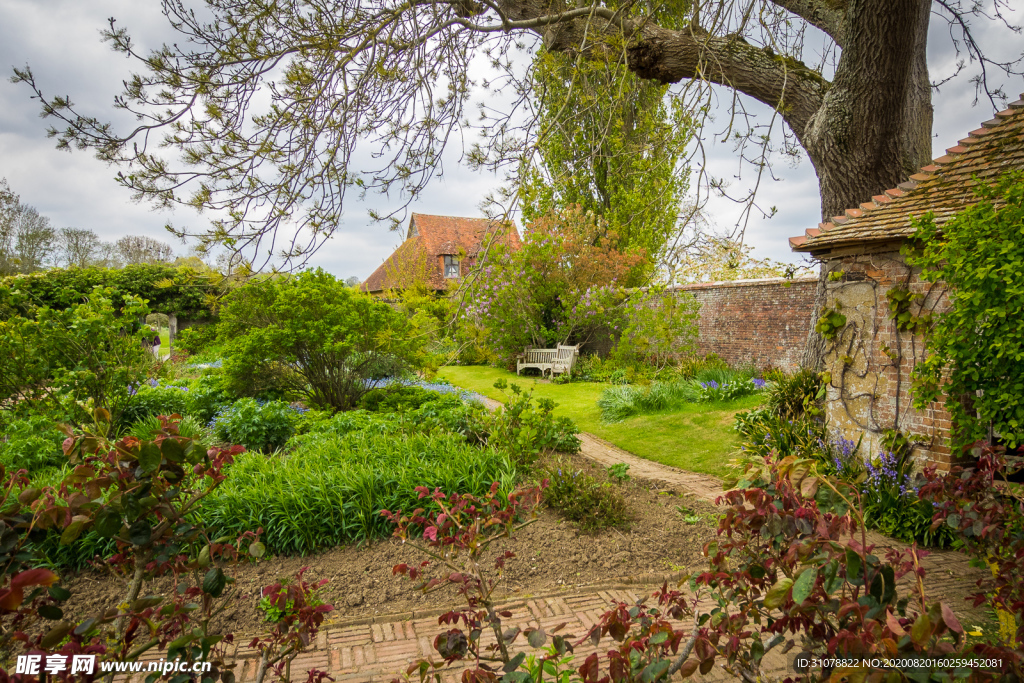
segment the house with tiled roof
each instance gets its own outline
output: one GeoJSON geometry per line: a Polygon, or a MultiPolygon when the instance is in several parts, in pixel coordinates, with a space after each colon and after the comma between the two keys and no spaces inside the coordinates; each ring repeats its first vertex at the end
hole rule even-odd
{"type": "Polygon", "coordinates": [[[922,281],[918,270],[908,266],[900,252],[901,245],[915,232],[910,218],[932,213],[939,225],[964,208],[976,202],[976,183],[992,183],[1006,171],[1024,169],[1024,95],[1001,112],[903,183],[790,240],[791,247],[821,260],[827,270],[825,310],[846,318],[828,344],[826,363],[828,381],[826,410],[830,423],[848,439],[861,440],[861,455],[872,458],[881,451],[885,430],[897,429],[910,438],[918,464],[932,462],[944,467],[964,456],[949,452],[950,417],[940,402],[920,410],[913,408],[910,376],[915,364],[923,359],[926,352],[923,338],[893,321],[891,308],[905,305],[905,292],[913,294],[912,315],[941,314],[948,306],[948,293],[941,284],[922,281]]]}
{"type": "Polygon", "coordinates": [[[514,225],[481,218],[474,218],[430,215],[413,213],[410,219],[405,240],[388,259],[371,274],[361,286],[363,291],[376,294],[388,291],[405,289],[415,285],[424,285],[438,292],[446,291],[461,278],[468,274],[487,253],[493,253],[499,247],[518,249],[521,244],[519,235],[514,225]]]}

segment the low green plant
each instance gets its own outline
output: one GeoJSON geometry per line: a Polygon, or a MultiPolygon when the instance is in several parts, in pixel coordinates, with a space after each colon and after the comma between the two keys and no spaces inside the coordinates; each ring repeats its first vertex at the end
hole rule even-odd
{"type": "Polygon", "coordinates": [[[173,343],[174,350],[188,352],[188,354],[198,354],[209,348],[216,342],[217,334],[216,326],[212,324],[205,324],[203,325],[197,325],[179,330],[173,343]]]}
{"type": "MultiPolygon", "coordinates": [[[[209,435],[203,423],[193,416],[183,417],[178,424],[178,433],[182,436],[191,440],[201,446],[209,446],[209,435]]],[[[156,416],[151,416],[132,425],[126,433],[143,441],[153,438],[153,434],[161,432],[164,423],[156,416]]]]}
{"type": "Polygon", "coordinates": [[[618,422],[635,415],[655,413],[676,408],[683,404],[698,402],[700,391],[699,385],[693,380],[679,380],[672,382],[654,382],[646,386],[638,385],[626,385],[609,388],[603,392],[596,402],[604,422],[618,422]]]}
{"type": "Polygon", "coordinates": [[[265,402],[250,398],[243,398],[218,412],[211,423],[211,427],[217,439],[225,443],[240,444],[251,450],[270,452],[282,448],[288,440],[294,434],[298,411],[288,404],[281,401],[269,401],[265,402]]]}
{"type": "Polygon", "coordinates": [[[21,419],[16,419],[7,424],[0,435],[0,462],[9,473],[24,469],[30,472],[61,465],[67,461],[62,451],[62,446],[65,436],[59,429],[52,418],[39,415],[34,415],[21,419]]]}
{"type": "Polygon", "coordinates": [[[630,475],[628,473],[630,466],[625,463],[615,463],[607,468],[607,474],[617,482],[621,484],[630,479],[630,475]]]}
{"type": "Polygon", "coordinates": [[[818,373],[808,369],[802,369],[790,375],[778,373],[768,378],[773,382],[766,393],[764,406],[768,410],[788,420],[808,413],[815,415],[821,415],[819,403],[824,396],[824,384],[818,373]]]}
{"type": "Polygon", "coordinates": [[[488,443],[494,447],[507,453],[519,464],[530,464],[544,451],[575,453],[579,451],[581,443],[577,436],[578,430],[572,420],[566,417],[555,417],[552,413],[557,404],[549,399],[539,399],[534,406],[532,391],[523,392],[518,385],[499,380],[493,386],[504,393],[508,389],[507,400],[494,414],[490,425],[488,443]]]}
{"type": "Polygon", "coordinates": [[[403,432],[401,416],[355,411],[336,415],[323,430],[296,437],[289,445],[289,454],[270,457],[256,452],[239,455],[227,481],[204,505],[204,521],[226,534],[255,525],[264,529],[263,540],[271,552],[278,554],[308,554],[320,549],[387,536],[392,526],[379,514],[382,509],[410,511],[417,507],[416,486],[479,494],[487,492],[492,482],[500,481],[503,493],[511,492],[518,474],[509,457],[493,448],[472,446],[459,434],[436,430],[432,434],[403,432]]]}
{"type": "Polygon", "coordinates": [[[867,472],[862,498],[865,524],[893,538],[909,543],[916,542],[927,546],[949,547],[956,538],[954,531],[948,525],[933,525],[934,510],[930,501],[921,499],[918,495],[916,482],[911,473],[912,461],[907,450],[901,454],[885,451],[866,464],[867,472]]]}
{"type": "Polygon", "coordinates": [[[731,401],[757,393],[765,388],[766,383],[763,379],[751,378],[741,379],[737,378],[721,383],[714,380],[699,383],[700,387],[699,402],[720,402],[731,401]]]}
{"type": "Polygon", "coordinates": [[[421,387],[404,385],[396,383],[386,387],[372,389],[360,399],[358,407],[373,412],[393,412],[411,409],[416,409],[440,396],[437,392],[431,391],[421,387]]]}
{"type": "Polygon", "coordinates": [[[239,397],[230,392],[223,376],[219,371],[207,371],[201,376],[189,382],[185,398],[185,413],[193,416],[205,424],[210,422],[218,412],[238,399],[239,397]]]}
{"type": "Polygon", "coordinates": [[[572,468],[571,462],[558,460],[542,468],[541,478],[549,480],[549,484],[544,493],[544,501],[566,518],[577,523],[582,531],[591,532],[606,528],[626,526],[633,518],[623,495],[609,482],[600,482],[595,477],[580,470],[572,468]]]}
{"type": "Polygon", "coordinates": [[[121,417],[121,425],[128,426],[158,415],[169,416],[175,414],[182,415],[186,413],[188,387],[181,385],[172,385],[162,384],[157,380],[151,379],[137,388],[124,410],[121,417]]]}

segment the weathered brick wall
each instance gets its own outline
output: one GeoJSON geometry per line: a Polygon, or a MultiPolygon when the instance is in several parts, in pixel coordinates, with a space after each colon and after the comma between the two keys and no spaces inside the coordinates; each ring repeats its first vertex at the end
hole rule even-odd
{"type": "MultiPolygon", "coordinates": [[[[734,366],[753,365],[761,369],[773,367],[792,372],[799,367],[812,321],[817,277],[790,279],[779,278],[707,283],[680,286],[671,290],[676,294],[692,295],[701,303],[697,354],[716,353],[734,366]]],[[[598,331],[583,345],[582,352],[607,356],[617,339],[617,335],[608,331],[598,331]]]]}
{"type": "Polygon", "coordinates": [[[762,369],[773,367],[792,372],[799,367],[812,323],[817,277],[790,279],[779,278],[695,284],[678,287],[676,291],[692,294],[701,304],[699,345],[701,354],[716,353],[732,365],[753,365],[762,369]]]}
{"type": "Polygon", "coordinates": [[[950,417],[941,403],[933,403],[919,411],[912,406],[911,375],[914,366],[924,355],[924,341],[907,331],[898,329],[894,321],[889,319],[889,305],[886,294],[896,286],[921,296],[910,308],[915,315],[922,311],[938,313],[946,309],[948,301],[944,287],[920,280],[918,269],[909,268],[897,250],[876,253],[848,255],[828,262],[827,269],[835,275],[827,284],[827,306],[846,316],[846,324],[828,344],[826,366],[830,379],[827,392],[827,415],[831,424],[854,442],[862,437],[861,454],[865,457],[876,457],[881,450],[884,430],[899,429],[912,441],[915,460],[920,467],[930,460],[946,470],[952,460],[949,447],[950,417]]]}

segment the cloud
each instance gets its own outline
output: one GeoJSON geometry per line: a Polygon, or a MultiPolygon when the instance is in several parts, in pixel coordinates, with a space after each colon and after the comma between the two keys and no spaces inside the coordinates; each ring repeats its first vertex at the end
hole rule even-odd
{"type": "MultiPolygon", "coordinates": [[[[134,66],[131,60],[114,53],[98,39],[109,15],[119,18],[143,52],[175,38],[157,3],[128,0],[47,0],[5,0],[0,11],[0,65],[10,67],[31,66],[45,92],[70,96],[82,111],[126,124],[132,122],[111,109],[111,101],[134,66]]],[[[186,209],[158,213],[131,200],[130,193],[115,182],[116,171],[84,152],[61,153],[45,135],[46,123],[38,118],[38,103],[30,100],[27,86],[0,81],[0,175],[7,178],[13,190],[57,225],[92,229],[106,241],[131,233],[170,241],[163,224],[200,226],[208,219],[186,209]]],[[[762,182],[761,204],[778,207],[778,214],[771,220],[752,218],[746,237],[760,256],[795,261],[786,240],[819,222],[817,183],[811,165],[805,161],[792,169],[782,163],[776,171],[783,180],[762,182]]],[[[373,196],[364,201],[350,201],[338,232],[311,261],[337,275],[365,277],[385,259],[404,236],[370,220],[368,209],[389,210],[397,204],[393,198],[373,196]]],[[[459,164],[460,146],[445,150],[445,175],[435,179],[409,210],[418,212],[469,216],[480,215],[479,205],[485,195],[499,186],[500,179],[489,173],[474,172],[459,164]]],[[[972,109],[973,88],[963,76],[941,88],[935,97],[936,156],[991,115],[991,107],[985,100],[972,109]]],[[[930,55],[936,77],[953,72],[956,62],[942,18],[933,18],[930,55]]],[[[993,22],[978,23],[978,36],[983,45],[1002,56],[1016,57],[1018,37],[993,22]]],[[[708,163],[715,174],[731,178],[738,164],[731,143],[711,145],[708,163]]],[[[718,199],[711,204],[716,222],[724,226],[735,219],[736,207],[718,199]]],[[[1011,85],[1011,98],[1024,88],[1019,81],[1011,85]]],[[[186,247],[174,245],[183,254],[186,247]]]]}

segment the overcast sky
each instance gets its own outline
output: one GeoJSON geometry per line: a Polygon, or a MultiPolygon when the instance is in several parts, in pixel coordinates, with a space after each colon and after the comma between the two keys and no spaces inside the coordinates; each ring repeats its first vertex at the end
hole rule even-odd
{"type": "MultiPolygon", "coordinates": [[[[103,119],[112,119],[111,102],[134,65],[99,40],[108,17],[115,17],[144,49],[175,39],[155,0],[0,0],[0,65],[9,77],[12,68],[30,65],[44,92],[69,96],[79,109],[103,119]]],[[[207,219],[188,210],[153,212],[147,205],[132,203],[128,192],[115,183],[116,170],[93,158],[89,152],[59,152],[45,134],[46,123],[38,117],[39,107],[24,84],[13,85],[4,78],[0,83],[0,173],[25,203],[35,207],[58,227],[90,228],[107,241],[134,233],[171,241],[163,226],[169,220],[178,225],[202,226],[207,219]]],[[[809,162],[805,158],[794,168],[781,164],[775,170],[781,181],[762,184],[762,204],[778,206],[778,214],[771,220],[753,220],[746,235],[759,256],[794,262],[787,240],[820,220],[817,182],[809,162]]],[[[393,251],[401,236],[368,218],[367,209],[386,207],[386,200],[376,196],[363,203],[349,202],[342,227],[311,261],[340,277],[356,276],[363,279],[393,251]]],[[[479,203],[486,193],[499,185],[499,178],[454,165],[459,150],[451,150],[444,178],[436,179],[411,209],[416,212],[468,216],[480,216],[479,203]]],[[[966,73],[934,94],[935,115],[933,156],[937,157],[994,113],[987,99],[972,107],[974,88],[966,73]]],[[[1020,55],[1023,37],[993,23],[977,22],[979,42],[998,57],[1013,58],[1020,55]]],[[[934,18],[929,58],[933,80],[952,73],[956,61],[943,20],[934,18]]],[[[713,144],[715,125],[705,130],[705,142],[710,151],[709,167],[714,175],[731,178],[739,167],[731,145],[713,144]]],[[[735,220],[736,209],[726,201],[711,203],[711,219],[725,227],[735,220]]],[[[1024,80],[999,81],[1013,100],[1024,90],[1024,80]]],[[[1012,17],[1014,24],[1024,23],[1024,0],[1012,0],[1018,11],[1012,17]]],[[[175,243],[175,250],[183,254],[188,247],[175,243]]]]}

